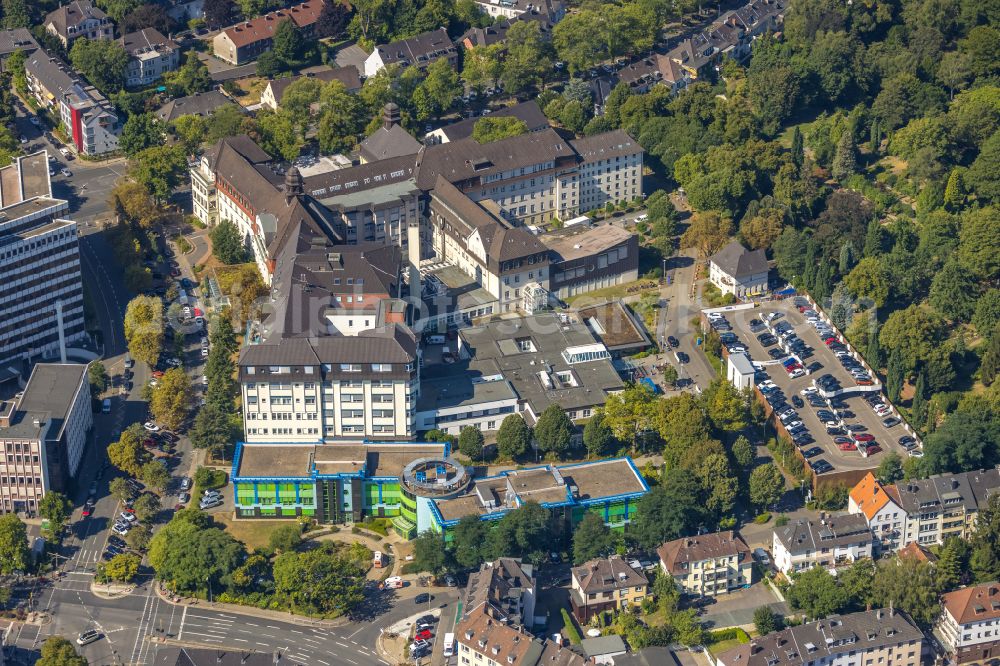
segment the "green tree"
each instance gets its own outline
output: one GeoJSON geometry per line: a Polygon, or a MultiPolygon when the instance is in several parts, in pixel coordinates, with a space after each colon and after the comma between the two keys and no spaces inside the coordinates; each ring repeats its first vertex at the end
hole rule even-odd
{"type": "Polygon", "coordinates": [[[589,511],[574,529],[573,540],[573,557],[575,565],[580,565],[590,560],[607,556],[613,551],[617,541],[615,536],[598,514],[589,511]]]}
{"type": "Polygon", "coordinates": [[[506,56],[503,60],[503,68],[501,79],[505,90],[510,94],[521,94],[540,86],[547,73],[553,71],[553,64],[550,52],[550,44],[536,21],[518,21],[509,26],[507,33],[506,45],[507,51],[506,56]]]}
{"type": "Polygon", "coordinates": [[[482,432],[475,426],[464,426],[460,432],[458,444],[459,451],[474,461],[483,459],[483,454],[484,438],[482,432]]]}
{"type": "Polygon", "coordinates": [[[793,609],[800,610],[810,619],[819,619],[841,611],[848,601],[843,589],[839,587],[835,578],[824,567],[815,567],[792,574],[793,585],[789,587],[785,597],[793,609]]]}
{"type": "Polygon", "coordinates": [[[884,357],[880,343],[879,327],[876,320],[868,337],[868,343],[865,355],[867,361],[874,369],[878,369],[882,367],[884,357]]]}
{"type": "Polygon", "coordinates": [[[749,478],[749,492],[751,503],[763,509],[776,505],[784,493],[785,481],[779,469],[772,463],[767,463],[754,469],[749,478]]]}
{"type": "Polygon", "coordinates": [[[243,562],[245,555],[244,546],[224,531],[206,522],[208,515],[193,509],[176,512],[173,519],[151,539],[148,558],[157,576],[168,588],[178,592],[197,592],[208,593],[210,585],[214,590],[221,591],[229,579],[229,575],[243,562]]]}
{"type": "Polygon", "coordinates": [[[903,309],[894,311],[882,326],[878,334],[880,347],[886,349],[899,349],[907,373],[912,372],[920,361],[929,359],[946,336],[945,324],[941,317],[934,312],[914,303],[903,309]]]}
{"type": "Polygon", "coordinates": [[[653,428],[655,423],[657,401],[651,390],[640,384],[628,385],[624,391],[609,396],[602,411],[602,423],[609,428],[612,434],[618,441],[629,444],[634,448],[639,442],[637,441],[641,434],[653,428]]]}
{"type": "Polygon", "coordinates": [[[867,256],[858,262],[845,278],[843,283],[849,292],[856,298],[869,300],[877,307],[882,307],[888,300],[891,287],[891,277],[880,258],[867,256]]]}
{"type": "Polygon", "coordinates": [[[798,167],[801,168],[804,162],[804,145],[803,136],[798,125],[796,125],[793,130],[791,145],[791,149],[790,150],[793,163],[798,167]]]}
{"type": "Polygon", "coordinates": [[[320,119],[318,124],[317,133],[322,151],[341,152],[351,150],[357,142],[357,138],[362,126],[364,114],[363,105],[359,97],[348,92],[340,81],[331,81],[325,85],[320,94],[320,119]]]}
{"type": "Polygon", "coordinates": [[[713,381],[704,394],[704,401],[707,414],[717,429],[734,432],[745,429],[749,423],[749,401],[747,395],[737,389],[729,382],[720,378],[713,381]]]}
{"type": "Polygon", "coordinates": [[[948,318],[954,321],[970,321],[975,310],[978,288],[968,270],[963,267],[955,260],[949,260],[944,266],[934,277],[931,286],[929,298],[931,305],[948,318]]]}
{"type": "Polygon", "coordinates": [[[122,502],[129,501],[135,499],[136,493],[124,477],[114,477],[109,484],[109,491],[111,496],[122,502]]]}
{"type": "Polygon", "coordinates": [[[107,448],[108,457],[111,464],[133,477],[140,477],[142,469],[142,464],[148,455],[144,450],[141,443],[143,436],[141,428],[135,424],[122,432],[118,441],[110,444],[107,448]]]}
{"type": "Polygon", "coordinates": [[[759,636],[764,636],[780,629],[783,623],[781,617],[774,612],[769,606],[762,606],[755,609],[753,616],[753,621],[757,632],[759,636]]]}
{"type": "Polygon", "coordinates": [[[237,435],[229,417],[231,412],[217,401],[210,401],[206,400],[206,404],[198,411],[189,434],[193,447],[201,449],[206,449],[216,456],[236,440],[237,435]]]}
{"type": "Polygon", "coordinates": [[[934,622],[940,614],[940,607],[933,566],[929,563],[910,558],[884,560],[879,563],[872,590],[873,596],[883,604],[902,610],[909,614],[917,624],[926,630],[933,626],[934,622]]]}
{"type": "Polygon", "coordinates": [[[1000,331],[994,330],[987,343],[987,346],[982,358],[980,369],[981,378],[984,384],[988,386],[992,385],[1000,371],[1000,331]]]}
{"type": "Polygon", "coordinates": [[[756,452],[753,446],[746,436],[740,434],[732,445],[732,454],[735,461],[742,469],[749,469],[753,464],[756,459],[756,452]]]}
{"type": "Polygon", "coordinates": [[[152,493],[144,493],[136,498],[133,507],[137,518],[143,522],[149,522],[153,521],[161,509],[161,502],[158,496],[152,493]]]}
{"type": "Polygon", "coordinates": [[[945,542],[941,550],[936,564],[935,581],[939,592],[944,593],[955,589],[963,582],[963,578],[967,577],[969,562],[970,545],[964,540],[958,537],[950,537],[945,542]]]}
{"type": "Polygon", "coordinates": [[[967,192],[965,184],[965,167],[956,167],[950,172],[944,193],[944,205],[948,210],[953,212],[961,210],[966,204],[967,196],[967,192]]]}
{"type": "Polygon", "coordinates": [[[18,28],[27,28],[31,26],[31,18],[28,6],[25,0],[3,0],[2,6],[3,24],[5,29],[10,30],[18,28]]]}
{"type": "Polygon", "coordinates": [[[88,383],[89,381],[92,396],[96,397],[103,393],[106,389],[109,381],[109,376],[103,363],[96,359],[88,365],[88,383]]]}
{"type": "Polygon", "coordinates": [[[268,153],[280,155],[285,161],[292,161],[298,157],[303,143],[296,129],[294,120],[289,113],[283,110],[274,111],[264,110],[257,115],[257,123],[260,134],[260,144],[268,153]]]}
{"type": "Polygon", "coordinates": [[[119,43],[113,40],[78,38],[74,42],[69,54],[73,67],[85,76],[87,80],[106,95],[117,92],[124,87],[126,73],[130,57],[119,43]]]}
{"type": "Polygon", "coordinates": [[[533,501],[528,501],[516,509],[505,514],[488,533],[487,538],[486,551],[490,559],[501,557],[522,557],[536,564],[545,561],[553,543],[558,543],[561,536],[558,532],[557,525],[551,522],[549,511],[533,501]]]}
{"type": "Polygon", "coordinates": [[[278,58],[287,63],[293,63],[297,61],[302,57],[305,44],[302,36],[292,20],[288,19],[280,22],[275,29],[274,33],[272,50],[278,58]]]}
{"type": "Polygon", "coordinates": [[[911,403],[911,412],[916,423],[923,423],[926,418],[927,409],[926,394],[926,375],[923,369],[918,374],[914,389],[914,394],[911,403]]]}
{"type": "MultiPolygon", "coordinates": [[[[88,666],[88,661],[77,653],[72,643],[63,637],[54,635],[47,638],[41,647],[40,658],[35,662],[36,666],[88,666]]],[[[8,3],[4,2],[5,10],[8,3]]]]}
{"type": "Polygon", "coordinates": [[[897,402],[905,381],[905,371],[902,354],[898,349],[893,349],[892,353],[890,354],[886,371],[886,388],[887,396],[891,402],[897,402]]]}
{"type": "Polygon", "coordinates": [[[487,116],[476,121],[473,130],[472,138],[480,144],[490,143],[501,139],[518,136],[528,132],[527,124],[521,119],[509,116],[505,117],[487,116]]]}
{"type": "Polygon", "coordinates": [[[502,422],[497,434],[497,445],[499,453],[504,459],[514,459],[526,453],[531,443],[531,431],[520,414],[509,414],[502,422]]]}
{"type": "Polygon", "coordinates": [[[62,494],[54,491],[48,491],[39,502],[38,507],[39,515],[50,522],[50,531],[56,534],[60,532],[63,525],[72,512],[72,506],[68,499],[62,494]]]}
{"type": "Polygon", "coordinates": [[[485,549],[487,534],[489,530],[488,524],[480,520],[478,515],[468,515],[461,518],[453,531],[452,539],[453,555],[456,562],[460,567],[467,568],[477,567],[485,558],[485,549]]]}
{"type": "Polygon", "coordinates": [[[988,289],[977,301],[974,316],[973,314],[972,323],[975,327],[978,334],[982,337],[989,337],[993,332],[1000,320],[1000,289],[988,289]]]}
{"type": "Polygon", "coordinates": [[[162,348],[163,336],[163,303],[158,297],[137,296],[128,303],[124,319],[124,332],[130,355],[136,360],[153,367],[158,359],[162,348]]]}
{"type": "Polygon", "coordinates": [[[714,211],[697,212],[692,216],[690,225],[681,238],[681,246],[694,248],[698,249],[703,257],[708,257],[722,248],[735,232],[735,228],[731,220],[714,211]]]}
{"type": "Polygon", "coordinates": [[[348,612],[364,601],[365,571],[350,555],[339,553],[333,543],[301,552],[284,552],[275,559],[273,566],[275,593],[278,597],[286,599],[291,609],[314,613],[338,615],[348,612]]]}
{"type": "Polygon", "coordinates": [[[455,99],[461,96],[463,89],[457,73],[446,57],[437,60],[427,67],[425,78],[418,86],[414,94],[413,101],[416,107],[418,121],[423,121],[438,117],[451,108],[455,99]]]}
{"type": "Polygon", "coordinates": [[[275,529],[271,534],[269,538],[269,546],[271,550],[279,553],[296,551],[302,540],[302,529],[299,523],[283,525],[275,529]]]}
{"type": "MultiPolygon", "coordinates": [[[[464,51],[462,78],[468,86],[480,92],[490,87],[495,87],[503,72],[503,44],[495,44],[487,46],[480,46],[464,51]]],[[[474,133],[473,137],[480,143],[487,143],[488,141],[481,138],[477,138],[474,133]]]]}
{"type": "Polygon", "coordinates": [[[206,65],[199,59],[196,50],[190,50],[187,55],[184,63],[178,70],[164,74],[164,81],[171,95],[179,96],[192,95],[210,90],[212,85],[211,77],[206,65]]]}
{"type": "Polygon", "coordinates": [[[848,239],[841,247],[838,263],[839,272],[842,276],[846,276],[851,270],[855,264],[854,247],[852,242],[848,239]]]}
{"type": "Polygon", "coordinates": [[[234,223],[228,220],[222,220],[211,230],[209,235],[212,242],[212,249],[213,255],[225,264],[230,265],[244,263],[248,257],[248,253],[238,229],[234,223]]]}
{"type": "Polygon", "coordinates": [[[628,529],[629,535],[644,548],[655,548],[667,541],[694,534],[706,519],[704,504],[701,499],[701,490],[697,482],[687,471],[679,469],[668,469],[661,484],[655,486],[638,501],[636,508],[636,516],[628,529]]]}
{"type": "Polygon", "coordinates": [[[884,485],[889,485],[894,483],[904,477],[902,461],[901,457],[896,452],[889,452],[882,460],[875,473],[877,479],[884,485]]]}
{"type": "Polygon", "coordinates": [[[561,406],[554,402],[545,408],[539,417],[534,429],[535,440],[539,449],[543,452],[561,455],[569,448],[574,427],[572,423],[561,406]]]}
{"type": "Polygon", "coordinates": [[[599,409],[594,412],[592,417],[585,425],[583,429],[583,442],[589,456],[598,457],[598,458],[608,453],[614,443],[614,435],[611,429],[605,422],[604,409],[599,409]]]}
{"type": "Polygon", "coordinates": [[[151,113],[140,113],[132,116],[128,119],[123,127],[119,140],[119,147],[129,158],[133,158],[139,153],[147,148],[164,145],[165,139],[165,132],[162,122],[151,113]]]}
{"type": "Polygon", "coordinates": [[[169,484],[171,478],[169,472],[161,461],[157,460],[152,460],[143,464],[140,474],[142,481],[151,488],[159,492],[163,492],[169,484]]]}
{"type": "Polygon", "coordinates": [[[697,469],[696,473],[706,493],[705,507],[719,516],[726,516],[732,512],[739,489],[738,480],[732,475],[728,461],[723,454],[711,454],[704,457],[697,469]]]}
{"type": "Polygon", "coordinates": [[[121,553],[114,556],[106,563],[102,563],[104,575],[111,580],[125,582],[129,582],[133,580],[137,574],[141,560],[139,556],[129,553],[121,553]]]}
{"type": "Polygon", "coordinates": [[[161,203],[166,201],[174,189],[178,187],[187,175],[187,163],[183,146],[178,144],[167,146],[154,146],[138,152],[129,163],[129,176],[144,188],[149,195],[156,201],[161,203]]]}
{"type": "Polygon", "coordinates": [[[172,430],[178,429],[187,419],[192,408],[192,388],[190,376],[181,368],[171,368],[164,373],[157,386],[153,388],[149,403],[150,410],[155,420],[172,430]]]}
{"type": "Polygon", "coordinates": [[[28,540],[26,527],[16,514],[8,513],[0,516],[0,574],[9,576],[17,572],[26,572],[30,561],[29,557],[28,540]]]}

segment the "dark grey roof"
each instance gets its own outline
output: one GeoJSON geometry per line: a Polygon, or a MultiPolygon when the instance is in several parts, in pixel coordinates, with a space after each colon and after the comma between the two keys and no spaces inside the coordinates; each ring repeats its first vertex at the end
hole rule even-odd
{"type": "Polygon", "coordinates": [[[678,654],[666,647],[656,646],[644,648],[636,652],[614,657],[614,666],[681,666],[681,661],[678,654]]]}
{"type": "Polygon", "coordinates": [[[207,116],[223,106],[234,105],[242,111],[242,107],[220,91],[213,90],[171,100],[165,104],[156,111],[156,116],[165,122],[170,122],[183,115],[194,115],[207,116]]]}
{"type": "Polygon", "coordinates": [[[434,60],[456,51],[454,44],[443,27],[438,29],[419,34],[409,38],[381,45],[375,46],[384,65],[395,63],[404,63],[417,66],[425,66],[434,60]]]}
{"type": "MultiPolygon", "coordinates": [[[[493,112],[490,117],[515,117],[523,121],[527,125],[529,132],[536,132],[550,127],[548,120],[535,101],[531,100],[508,107],[504,107],[493,112]]],[[[469,118],[441,128],[440,131],[451,141],[461,140],[472,136],[475,125],[481,118],[469,118]]]]}
{"type": "Polygon", "coordinates": [[[822,660],[832,660],[840,655],[862,653],[898,645],[915,644],[915,661],[922,661],[918,658],[924,635],[904,612],[881,609],[844,615],[832,615],[822,620],[789,628],[763,636],[718,655],[717,659],[719,666],[799,666],[806,663],[818,663],[822,660]]]}
{"type": "Polygon", "coordinates": [[[52,24],[60,36],[67,37],[67,30],[69,26],[75,27],[87,19],[106,20],[107,16],[102,10],[96,7],[88,0],[75,0],[54,10],[47,15],[44,20],[44,25],[52,24]]]}
{"type": "Polygon", "coordinates": [[[643,151],[642,147],[626,131],[618,129],[608,132],[569,141],[571,146],[581,156],[583,163],[604,160],[620,156],[632,155],[643,151]]]}
{"type": "Polygon", "coordinates": [[[631,567],[624,559],[617,555],[613,555],[609,557],[592,560],[572,569],[572,574],[579,586],[579,590],[585,594],[611,592],[616,590],[648,585],[648,579],[644,574],[631,567]]]}
{"type": "Polygon", "coordinates": [[[17,411],[13,422],[7,428],[0,428],[0,436],[34,438],[39,437],[43,431],[47,439],[58,439],[86,377],[87,366],[83,364],[40,363],[35,365],[24,391],[17,404],[17,411]],[[36,419],[42,425],[35,425],[36,419]]]}
{"type": "Polygon", "coordinates": [[[145,29],[127,34],[121,38],[120,42],[125,51],[130,55],[137,55],[147,49],[166,50],[172,50],[177,48],[177,44],[154,28],[145,28],[145,29]]]}
{"type": "Polygon", "coordinates": [[[371,135],[362,141],[359,147],[359,152],[366,162],[372,162],[397,157],[412,156],[419,152],[422,146],[417,140],[398,124],[394,124],[387,128],[382,125],[371,135]]]}
{"type": "Polygon", "coordinates": [[[914,514],[926,511],[938,511],[961,505],[967,511],[977,511],[986,504],[989,496],[1000,489],[1000,470],[994,468],[985,470],[953,474],[936,475],[926,479],[897,482],[896,487],[901,508],[909,514],[914,514]]]}
{"type": "Polygon", "coordinates": [[[854,544],[863,545],[872,541],[872,535],[864,514],[847,514],[839,516],[830,516],[821,521],[798,519],[774,530],[774,535],[792,555],[806,551],[815,552],[823,548],[830,548],[854,544]]]}
{"type": "Polygon", "coordinates": [[[585,656],[589,659],[604,655],[618,655],[626,652],[626,646],[621,636],[617,634],[609,634],[609,635],[583,639],[580,644],[585,656]]]}
{"type": "Polygon", "coordinates": [[[37,50],[39,46],[36,41],[27,28],[15,28],[17,29],[0,31],[0,56],[5,56],[11,54],[20,49],[27,53],[37,50]]]}
{"type": "Polygon", "coordinates": [[[431,190],[439,174],[452,183],[478,181],[486,176],[548,161],[564,159],[575,162],[578,158],[571,145],[551,128],[505,139],[481,145],[470,138],[427,147],[418,156],[418,168],[417,185],[424,190],[431,190]]]}
{"type": "Polygon", "coordinates": [[[488,606],[486,612],[499,619],[503,619],[515,625],[526,624],[531,627],[533,618],[510,617],[508,613],[508,601],[515,596],[519,600],[524,591],[532,592],[535,584],[532,564],[525,563],[519,558],[502,557],[494,561],[483,563],[478,571],[470,575],[463,603],[463,618],[469,617],[472,613],[479,612],[484,605],[488,606]]]}
{"type": "Polygon", "coordinates": [[[331,336],[312,338],[282,338],[272,343],[251,344],[243,348],[239,362],[240,366],[316,366],[320,364],[362,363],[410,363],[416,359],[416,337],[407,327],[399,325],[389,325],[383,328],[360,332],[357,336],[331,336]]]}
{"type": "Polygon", "coordinates": [[[340,81],[348,92],[355,92],[360,89],[362,84],[357,67],[353,65],[326,69],[306,73],[301,76],[293,76],[274,79],[269,82],[274,97],[279,105],[287,88],[294,82],[307,77],[326,83],[335,80],[340,81]]]}
{"type": "Polygon", "coordinates": [[[755,274],[768,272],[768,263],[763,249],[749,251],[737,241],[732,241],[710,258],[710,262],[715,264],[725,273],[735,278],[745,277],[755,274]]]}

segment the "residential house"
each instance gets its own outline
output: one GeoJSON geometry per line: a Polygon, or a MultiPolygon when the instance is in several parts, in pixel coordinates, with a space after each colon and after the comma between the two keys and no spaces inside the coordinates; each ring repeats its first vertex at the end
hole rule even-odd
{"type": "Polygon", "coordinates": [[[590,618],[605,611],[616,611],[639,606],[649,594],[649,581],[645,575],[632,567],[618,555],[613,555],[607,558],[592,560],[572,569],[570,599],[573,612],[578,621],[582,623],[590,622],[590,618]]]}
{"type": "Polygon", "coordinates": [[[113,39],[115,26],[112,20],[100,9],[94,6],[90,0],[73,0],[49,13],[43,21],[46,31],[58,38],[68,52],[75,40],[82,37],[90,40],[113,39]]]}
{"type": "Polygon", "coordinates": [[[943,595],[941,599],[942,611],[935,628],[935,634],[939,637],[951,663],[962,665],[969,664],[990,664],[1000,658],[1000,584],[995,582],[966,587],[943,595]]]}
{"type": "Polygon", "coordinates": [[[118,140],[123,124],[118,113],[107,99],[96,88],[77,77],[75,72],[61,61],[39,49],[29,56],[25,64],[25,71],[29,91],[43,107],[49,108],[60,120],[61,125],[79,153],[86,155],[99,155],[118,150],[118,140]]]}
{"type": "Polygon", "coordinates": [[[539,11],[553,18],[553,25],[565,16],[566,6],[559,0],[476,0],[477,6],[483,11],[493,18],[517,19],[523,15],[535,11],[539,11]]]}
{"type": "Polygon", "coordinates": [[[923,633],[905,613],[891,608],[840,615],[832,615],[820,620],[786,628],[751,640],[716,656],[716,666],[810,666],[818,664],[829,666],[851,666],[885,664],[896,666],[919,666],[930,653],[923,633]]]}
{"type": "Polygon", "coordinates": [[[803,518],[791,521],[773,530],[772,551],[776,568],[787,576],[793,573],[818,566],[829,570],[848,565],[862,558],[872,558],[873,537],[865,517],[857,513],[838,516],[824,516],[818,521],[803,518]]]}
{"type": "Polygon", "coordinates": [[[47,153],[43,151],[14,159],[13,163],[0,169],[0,309],[0,368],[20,367],[21,362],[44,355],[58,354],[62,341],[69,345],[86,338],[77,223],[63,218],[69,211],[69,202],[52,196],[47,153]]]}
{"type": "Polygon", "coordinates": [[[195,93],[191,95],[172,99],[158,109],[155,113],[158,118],[165,123],[170,123],[183,115],[194,115],[206,117],[223,107],[232,106],[243,112],[243,108],[220,90],[210,90],[210,91],[195,93]]]}
{"type": "Polygon", "coordinates": [[[307,73],[300,76],[283,77],[271,80],[262,92],[260,101],[262,105],[273,110],[278,110],[285,92],[291,84],[303,78],[311,78],[326,84],[335,80],[341,82],[348,93],[357,93],[361,88],[362,84],[358,69],[353,64],[343,67],[326,68],[319,71],[307,73]]]}
{"type": "Polygon", "coordinates": [[[939,474],[926,479],[902,481],[892,486],[883,486],[869,474],[851,490],[848,511],[863,514],[882,548],[899,549],[914,541],[920,545],[942,544],[950,537],[969,539],[974,532],[976,517],[981,507],[986,504],[990,495],[1000,489],[1000,469],[992,469],[954,474],[939,474]]]}
{"type": "Polygon", "coordinates": [[[126,74],[126,87],[140,87],[152,84],[168,72],[174,71],[179,65],[179,47],[173,40],[169,39],[152,27],[125,35],[120,41],[122,46],[130,58],[126,74]]]}
{"type": "Polygon", "coordinates": [[[92,422],[90,385],[85,364],[38,363],[34,367],[24,391],[12,400],[0,402],[0,452],[5,453],[0,458],[0,514],[13,512],[37,516],[41,500],[48,491],[68,493],[72,479],[77,475],[92,422]]]}
{"type": "Polygon", "coordinates": [[[16,28],[16,29],[0,31],[0,69],[5,64],[8,57],[17,51],[21,51],[28,55],[40,48],[37,42],[27,28],[16,28]]]}
{"type": "Polygon", "coordinates": [[[459,622],[455,628],[456,652],[458,663],[464,666],[592,666],[592,662],[588,662],[576,652],[550,641],[537,639],[519,627],[514,627],[498,621],[484,613],[478,613],[459,622]]]}
{"type": "Polygon", "coordinates": [[[598,665],[615,666],[616,658],[623,656],[627,653],[627,647],[622,637],[616,634],[610,634],[606,636],[591,637],[583,639],[579,644],[587,659],[598,665]]]}
{"type": "Polygon", "coordinates": [[[364,63],[364,73],[366,77],[374,76],[385,67],[395,64],[404,69],[410,66],[426,69],[432,63],[445,57],[454,68],[457,63],[458,50],[443,27],[433,31],[425,32],[409,38],[376,46],[364,63]]]}
{"type": "Polygon", "coordinates": [[[661,545],[657,551],[663,573],[672,576],[682,592],[696,596],[717,596],[752,585],[753,579],[753,564],[750,549],[742,538],[730,530],[677,539],[661,545]]]}
{"type": "Polygon", "coordinates": [[[674,95],[684,89],[691,81],[690,74],[676,62],[665,54],[654,53],[642,59],[628,64],[620,69],[617,74],[620,81],[625,83],[636,93],[648,92],[654,85],[666,85],[674,95]]]}
{"type": "Polygon", "coordinates": [[[709,279],[724,294],[732,294],[739,299],[743,299],[764,294],[767,290],[769,266],[763,249],[749,251],[737,241],[732,241],[709,259],[710,266],[709,279]]]}
{"type": "Polygon", "coordinates": [[[477,572],[471,573],[464,595],[462,609],[463,617],[470,617],[474,614],[484,613],[496,620],[513,626],[531,628],[534,622],[534,613],[537,595],[534,567],[518,558],[500,558],[494,561],[483,563],[477,572]]]}
{"type": "Polygon", "coordinates": [[[302,3],[274,11],[254,19],[236,24],[222,30],[213,38],[213,51],[215,56],[233,65],[241,65],[254,60],[272,47],[274,34],[277,27],[283,20],[291,20],[304,39],[311,39],[317,22],[326,0],[310,0],[302,3]]]}

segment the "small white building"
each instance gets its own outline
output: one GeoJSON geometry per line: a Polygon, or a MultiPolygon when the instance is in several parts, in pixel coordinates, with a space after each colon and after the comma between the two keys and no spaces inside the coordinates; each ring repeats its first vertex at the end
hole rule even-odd
{"type": "Polygon", "coordinates": [[[728,356],[727,365],[727,379],[738,389],[746,389],[752,387],[754,384],[755,369],[749,356],[745,353],[733,353],[728,356]]]}
{"type": "Polygon", "coordinates": [[[732,294],[741,299],[766,293],[768,285],[768,264],[764,251],[760,249],[752,251],[748,250],[736,241],[732,241],[710,258],[710,281],[724,293],[732,294]]]}
{"type": "Polygon", "coordinates": [[[829,570],[848,565],[861,558],[872,558],[873,536],[863,515],[856,514],[825,517],[819,521],[802,519],[796,520],[774,530],[772,548],[776,568],[786,575],[819,566],[829,570]]]}

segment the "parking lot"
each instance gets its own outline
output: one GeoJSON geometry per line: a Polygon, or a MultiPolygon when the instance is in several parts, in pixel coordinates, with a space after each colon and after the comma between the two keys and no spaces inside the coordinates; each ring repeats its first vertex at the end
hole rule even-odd
{"type": "Polygon", "coordinates": [[[917,442],[908,444],[912,452],[901,446],[900,438],[912,435],[898,419],[898,415],[887,402],[876,379],[840,340],[830,341],[821,317],[814,316],[802,300],[806,313],[800,312],[795,298],[766,304],[762,307],[723,313],[732,330],[718,330],[729,350],[745,350],[758,369],[754,382],[789,436],[817,475],[836,475],[843,472],[852,478],[879,465],[887,452],[893,451],[904,457],[921,455],[917,442]],[[885,405],[876,414],[872,403],[885,405]]]}

